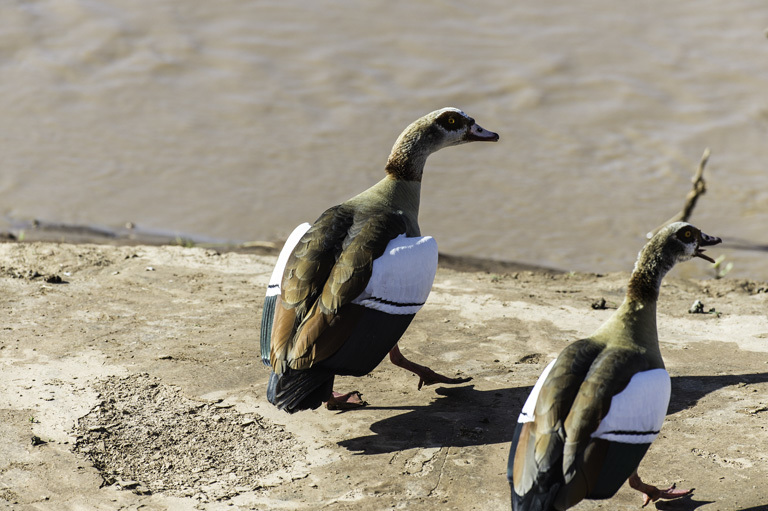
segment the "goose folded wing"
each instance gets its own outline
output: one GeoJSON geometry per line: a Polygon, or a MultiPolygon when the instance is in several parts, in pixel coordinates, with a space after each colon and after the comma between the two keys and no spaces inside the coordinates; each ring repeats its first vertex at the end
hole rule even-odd
{"type": "Polygon", "coordinates": [[[601,422],[609,413],[613,397],[625,389],[634,375],[649,368],[648,360],[635,351],[620,349],[608,349],[601,353],[594,362],[587,376],[580,387],[564,425],[566,441],[563,446],[562,471],[564,477],[565,487],[560,497],[563,501],[576,503],[586,496],[596,487],[608,444],[604,442],[596,442],[593,437],[601,422]]]}
{"type": "Polygon", "coordinates": [[[516,450],[513,475],[514,492],[522,496],[532,491],[536,493],[547,492],[562,481],[561,461],[565,438],[564,423],[592,363],[601,351],[602,346],[586,339],[575,342],[564,349],[558,357],[543,383],[536,399],[533,420],[523,425],[521,437],[516,450]]]}
{"type": "Polygon", "coordinates": [[[297,328],[321,292],[339,253],[348,228],[353,222],[352,212],[339,205],[326,210],[304,234],[287,260],[281,282],[281,291],[276,303],[270,346],[270,364],[276,373],[281,374],[285,369],[290,353],[297,328]]]}
{"type": "MultiPolygon", "coordinates": [[[[289,281],[288,286],[294,293],[284,295],[294,300],[304,299],[296,306],[297,310],[307,310],[306,314],[296,315],[294,333],[284,344],[287,363],[293,369],[306,369],[335,353],[344,342],[360,315],[357,310],[349,310],[345,307],[364,291],[372,272],[373,261],[382,255],[390,241],[405,231],[405,222],[399,213],[387,213],[375,215],[348,215],[343,217],[343,235],[326,236],[325,243],[308,243],[301,253],[303,259],[317,262],[301,269],[296,265],[296,285],[289,281]]],[[[340,227],[332,226],[334,233],[340,231],[340,227]]],[[[290,280],[287,270],[284,281],[290,280]]]]}

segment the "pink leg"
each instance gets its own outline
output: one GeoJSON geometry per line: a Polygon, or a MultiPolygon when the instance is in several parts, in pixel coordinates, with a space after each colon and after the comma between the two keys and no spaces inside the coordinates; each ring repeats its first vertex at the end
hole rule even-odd
{"type": "Polygon", "coordinates": [[[654,486],[644,483],[640,478],[636,470],[629,478],[628,480],[630,487],[643,493],[644,501],[642,508],[651,502],[654,502],[660,499],[667,499],[667,500],[679,498],[690,494],[693,492],[693,488],[688,490],[676,490],[674,484],[666,489],[660,489],[654,486]]]}
{"type": "Polygon", "coordinates": [[[420,377],[418,387],[419,391],[423,385],[429,385],[438,383],[451,384],[457,384],[464,383],[471,380],[471,377],[461,378],[450,378],[439,374],[427,367],[415,363],[405,358],[400,351],[398,344],[389,352],[391,362],[397,366],[401,367],[414,373],[420,377]]]}
{"type": "Polygon", "coordinates": [[[330,410],[349,410],[363,407],[367,405],[367,402],[363,401],[360,393],[356,391],[350,392],[346,394],[341,394],[334,391],[331,398],[326,403],[326,408],[330,410]]]}

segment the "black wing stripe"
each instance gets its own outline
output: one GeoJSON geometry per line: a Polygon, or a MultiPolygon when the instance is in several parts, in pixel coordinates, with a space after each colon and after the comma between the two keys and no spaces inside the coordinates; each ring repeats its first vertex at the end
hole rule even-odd
{"type": "Polygon", "coordinates": [[[373,296],[365,298],[365,302],[369,300],[396,307],[404,307],[423,306],[425,302],[417,303],[408,303],[396,302],[377,297],[373,296]]]}
{"type": "Polygon", "coordinates": [[[614,430],[608,431],[600,433],[601,436],[612,434],[613,435],[635,435],[639,436],[646,435],[657,435],[661,432],[659,430],[641,431],[614,430]]]}

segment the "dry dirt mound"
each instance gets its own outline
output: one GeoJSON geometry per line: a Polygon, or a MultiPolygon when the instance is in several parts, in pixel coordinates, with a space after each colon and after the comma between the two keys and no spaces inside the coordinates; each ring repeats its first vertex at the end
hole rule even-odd
{"type": "Polygon", "coordinates": [[[110,377],[93,386],[100,395],[100,403],[80,419],[76,428],[77,440],[74,450],[88,457],[103,476],[106,485],[114,484],[141,494],[161,492],[173,496],[192,496],[204,501],[226,499],[244,492],[259,489],[265,476],[279,470],[288,469],[305,457],[305,451],[282,426],[275,425],[255,414],[240,414],[229,405],[192,400],[184,397],[176,387],[165,385],[145,373],[124,377],[110,377]]]}

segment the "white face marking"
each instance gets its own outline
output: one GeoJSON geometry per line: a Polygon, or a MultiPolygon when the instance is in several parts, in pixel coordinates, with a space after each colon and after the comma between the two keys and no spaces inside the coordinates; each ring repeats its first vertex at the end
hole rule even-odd
{"type": "Polygon", "coordinates": [[[684,252],[682,258],[681,256],[681,260],[687,260],[691,259],[694,255],[696,249],[696,245],[698,245],[694,242],[691,242],[687,243],[683,243],[684,247],[684,252]]]}

